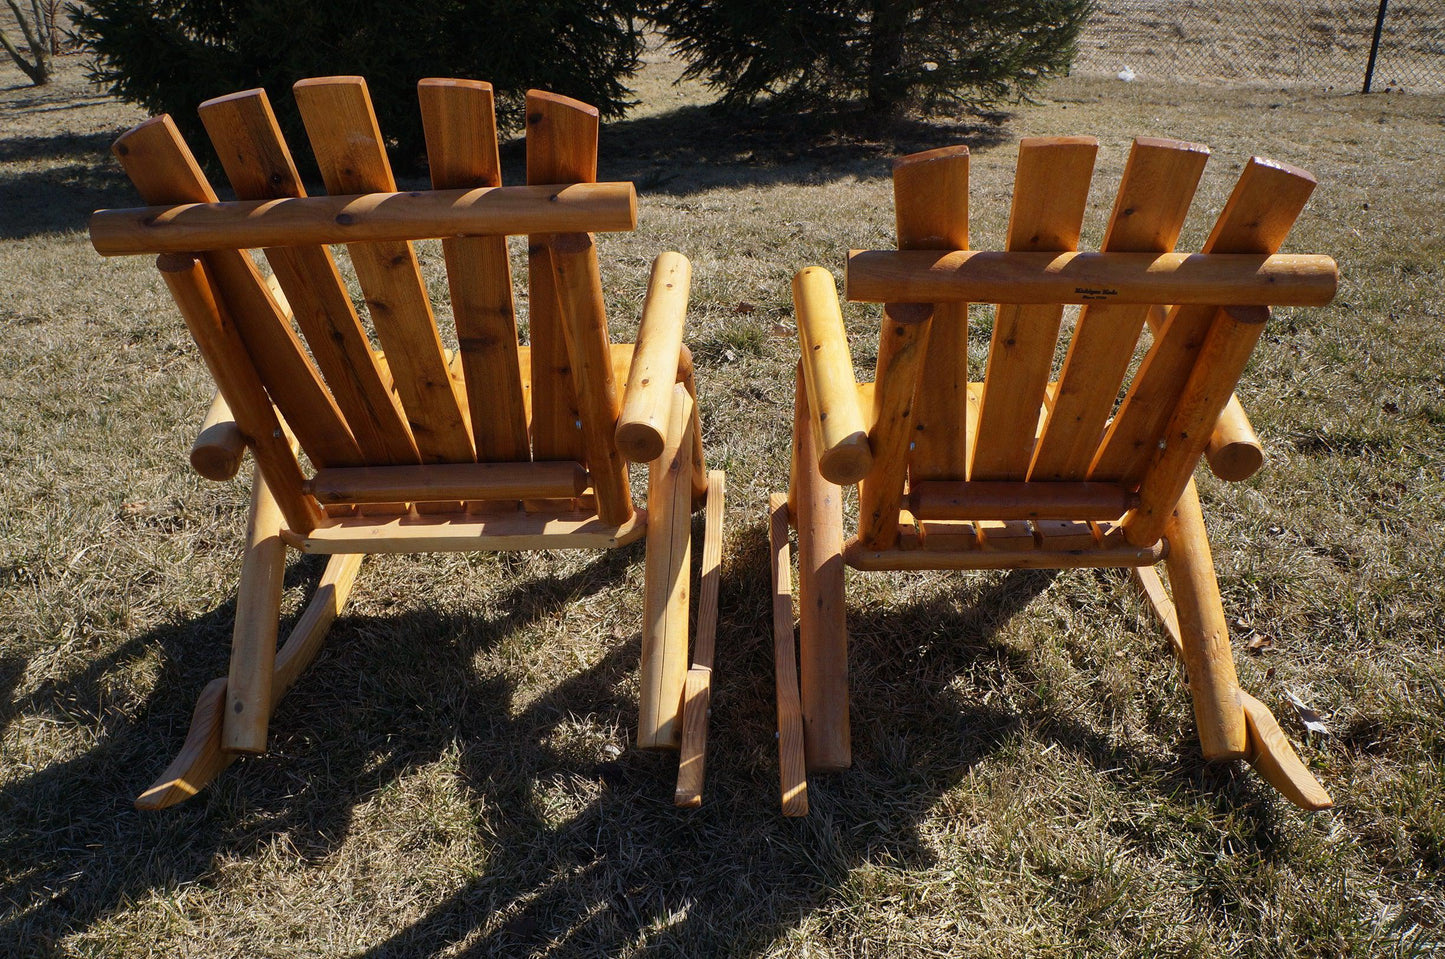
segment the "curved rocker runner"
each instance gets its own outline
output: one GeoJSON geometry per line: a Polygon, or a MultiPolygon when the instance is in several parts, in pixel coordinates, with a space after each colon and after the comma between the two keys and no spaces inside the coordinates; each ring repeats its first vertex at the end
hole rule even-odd
{"type": "Polygon", "coordinates": [[[691,356],[682,340],[691,266],[680,253],[662,253],[653,263],[636,344],[610,343],[594,231],[632,230],[637,218],[632,183],[596,183],[598,112],[586,104],[537,90],[527,94],[527,186],[502,186],[491,85],[471,80],[423,79],[419,92],[433,190],[398,193],[364,79],[332,76],[298,82],[294,94],[329,197],[307,197],[264,90],[245,91],[201,104],[200,115],[238,199],[221,203],[168,115],[150,119],[119,138],[113,151],[150,207],[96,212],[91,221],[92,244],[103,254],[160,253],[156,263],[219,388],[191,455],[198,473],[220,482],[234,477],[248,448],[256,465],[229,674],[204,688],[181,753],[136,805],[159,809],[194,795],[242,753],[263,753],[274,706],[315,657],[367,553],[620,547],[646,537],[646,565],[638,745],[682,751],[676,802],[700,804],[720,565],[724,476],[704,466],[691,356]],[[331,555],[317,592],[279,652],[276,646],[286,548],[331,555]],[[440,237],[459,349],[444,350],[412,241],[440,237]],[[528,236],[530,344],[519,345],[506,236],[528,236]],[[696,647],[688,659],[692,512],[707,508],[696,647]],[[331,247],[344,244],[364,296],[377,349],[339,274],[331,247]],[[649,467],[648,510],[633,506],[627,463],[649,467]],[[260,247],[273,273],[263,280],[247,250],[260,247]],[[304,474],[297,447],[315,469],[304,474]]]}
{"type": "Polygon", "coordinates": [[[1173,251],[1209,152],[1196,144],[1147,137],[1134,142],[1100,252],[1079,253],[1078,244],[1098,144],[1089,136],[1022,140],[1005,251],[968,251],[968,149],[956,146],[900,158],[893,170],[899,251],[852,251],[847,264],[848,298],[885,303],[874,383],[856,384],[836,288],[828,271],[809,266],[794,277],[793,292],[801,344],[789,493],[770,499],[781,787],[785,815],[807,813],[807,770],[845,769],[851,762],[843,566],[879,570],[1129,567],[1161,618],[1186,669],[1205,758],[1246,759],[1289,800],[1306,809],[1327,808],[1332,800],[1296,755],[1266,707],[1240,689],[1193,474],[1202,456],[1222,480],[1247,480],[1263,463],[1259,443],[1233,390],[1268,318],[1270,304],[1323,305],[1333,297],[1337,279],[1333,259],[1277,252],[1316,184],[1309,174],[1284,164],[1251,158],[1199,255],[1173,251]],[[968,303],[997,304],[985,375],[979,383],[968,377],[968,303]],[[797,528],[800,608],[795,660],[787,537],[789,521],[797,528]],[[1081,304],[1058,379],[1049,381],[1065,304],[1081,304]],[[844,540],[841,486],[857,483],[858,532],[844,540]],[[1144,326],[1154,334],[1136,374],[1126,378],[1144,326]],[[1166,563],[1173,601],[1153,567],[1166,563]]]}

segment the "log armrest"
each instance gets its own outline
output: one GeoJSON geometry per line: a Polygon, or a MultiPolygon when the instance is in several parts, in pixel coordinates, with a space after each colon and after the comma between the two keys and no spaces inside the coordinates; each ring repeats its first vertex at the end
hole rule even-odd
{"type": "Polygon", "coordinates": [[[792,287],[802,354],[801,363],[819,469],[825,479],[840,486],[858,483],[871,470],[873,456],[866,426],[858,401],[858,390],[834,279],[828,271],[820,267],[806,267],[794,276],[792,287]]]}
{"type": "Polygon", "coordinates": [[[682,339],[690,286],[691,267],[686,257],[674,252],[664,252],[657,257],[653,264],[615,436],[618,450],[629,462],[650,463],[662,454],[673,401],[673,386],[680,379],[684,349],[682,339]]]}
{"type": "Polygon", "coordinates": [[[1211,471],[1220,479],[1232,482],[1247,480],[1263,466],[1263,454],[1260,441],[1237,397],[1232,396],[1215,425],[1206,449],[1206,455],[1211,471]]]}
{"type": "Polygon", "coordinates": [[[246,447],[245,438],[235,422],[229,407],[219,391],[214,396],[190,454],[190,462],[198,474],[213,481],[223,482],[232,479],[238,472],[246,447]]]}

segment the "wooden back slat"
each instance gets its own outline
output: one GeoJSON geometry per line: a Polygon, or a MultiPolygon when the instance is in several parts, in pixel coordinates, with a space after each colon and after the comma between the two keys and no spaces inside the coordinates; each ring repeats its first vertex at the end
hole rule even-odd
{"type": "MultiPolygon", "coordinates": [[[[1062,370],[1057,394],[1039,442],[1029,474],[1031,480],[1078,480],[1087,474],[1151,306],[1094,304],[1082,308],[1062,370]]],[[[1172,252],[1182,227],[1209,154],[1206,146],[1156,138],[1141,138],[1134,140],[1101,250],[1105,252],[1172,252]]]]}
{"type": "MultiPolygon", "coordinates": [[[[530,456],[517,347],[518,341],[506,239],[492,236],[443,239],[442,244],[478,461],[526,461],[530,456]]],[[[437,190],[502,185],[492,86],[479,80],[425,79],[417,84],[432,185],[437,190]]]]}
{"type": "Polygon", "coordinates": [[[598,515],[606,522],[621,524],[633,514],[626,461],[617,448],[615,434],[621,410],[621,397],[609,341],[601,281],[593,238],[588,234],[555,235],[550,245],[558,300],[562,308],[565,346],[575,391],[580,403],[579,417],[586,459],[597,500],[598,515]]]}
{"type": "MultiPolygon", "coordinates": [[[[419,455],[404,414],[380,368],[329,250],[325,247],[273,247],[264,251],[317,363],[368,464],[401,465],[419,463],[419,455]]],[[[264,90],[256,88],[202,103],[199,112],[238,199],[251,200],[306,196],[305,191],[264,90]]]]}
{"type": "MultiPolygon", "coordinates": [[[[1033,453],[1036,428],[1050,372],[1063,311],[1063,306],[1002,304],[996,310],[970,478],[982,480],[1014,480],[1026,477],[1033,453]]],[[[1021,141],[1007,241],[1008,251],[1057,252],[1076,251],[1098,143],[1093,137],[1028,138],[1021,141]]]]}
{"type": "Polygon", "coordinates": [[[262,478],[270,488],[290,529],[303,534],[313,531],[323,515],[315,500],[303,491],[304,478],[292,446],[232,317],[223,309],[203,260],[196,255],[162,254],[155,262],[239,428],[247,437],[262,478]]]}
{"type": "MultiPolygon", "coordinates": [[[[1198,351],[1215,319],[1217,308],[1205,305],[1187,305],[1174,307],[1137,373],[1118,412],[1108,430],[1088,474],[1089,479],[1121,481],[1130,486],[1140,480],[1176,406],[1198,351]]],[[[1315,178],[1301,169],[1255,157],[1249,160],[1201,252],[1275,254],[1316,186],[1315,178]]]]}
{"type": "MultiPolygon", "coordinates": [[[[536,460],[583,459],[584,447],[581,431],[581,416],[566,347],[563,315],[556,285],[556,268],[550,247],[552,235],[529,235],[529,323],[531,362],[533,456],[536,460]]],[[[596,181],[600,118],[596,108],[566,97],[539,91],[528,91],[526,98],[526,144],[527,184],[534,185],[596,181]]]]}
{"type": "MultiPolygon", "coordinates": [[[[915,481],[966,478],[969,448],[966,417],[958,415],[968,402],[968,303],[936,303],[917,398],[909,476],[915,481]]],[[[969,149],[964,145],[918,153],[897,160],[892,164],[899,249],[967,250],[969,245],[968,220],[969,149]]]]}
{"type": "MultiPolygon", "coordinates": [[[[285,316],[268,291],[248,255],[241,251],[214,251],[200,255],[207,274],[234,325],[268,394],[286,415],[304,449],[318,466],[361,465],[363,456],[340,411],[285,316]]],[[[163,115],[140,124],[116,140],[112,150],[147,203],[162,204],[217,201],[215,194],[169,116],[163,115]]]]}
{"type": "MultiPolygon", "coordinates": [[[[348,249],[423,462],[475,462],[475,453],[463,406],[458,399],[458,388],[447,365],[416,256],[409,241],[348,244],[348,249]]],[[[335,195],[394,191],[396,187],[364,80],[359,77],[331,77],[298,81],[293,90],[328,193],[335,195]]]]}

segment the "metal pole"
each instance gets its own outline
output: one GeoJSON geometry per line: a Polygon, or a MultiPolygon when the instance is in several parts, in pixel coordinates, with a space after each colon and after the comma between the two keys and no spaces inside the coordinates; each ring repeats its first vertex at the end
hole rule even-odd
{"type": "Polygon", "coordinates": [[[1371,92],[1371,85],[1377,57],[1378,50],[1387,9],[1388,0],[1380,0],[1363,86],[1362,93],[1367,94],[1371,92]]]}

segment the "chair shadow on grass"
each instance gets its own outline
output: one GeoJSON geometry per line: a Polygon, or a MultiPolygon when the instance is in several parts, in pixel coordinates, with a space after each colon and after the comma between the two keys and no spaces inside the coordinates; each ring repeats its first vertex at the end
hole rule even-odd
{"type": "MultiPolygon", "coordinates": [[[[457,761],[457,787],[478,840],[489,849],[484,869],[405,928],[361,954],[371,959],[455,950],[462,956],[611,955],[637,944],[686,955],[759,953],[808,913],[840,894],[852,868],[871,862],[926,868],[933,859],[919,828],[939,799],[1021,726],[1069,747],[1103,770],[1143,770],[1170,792],[1200,788],[1172,759],[1149,759],[1047,706],[1020,715],[954,689],[948,680],[982,667],[1030,673],[1029,659],[994,640],[998,628],[1050,586],[1055,574],[1020,571],[985,583],[970,606],[936,594],[902,606],[853,612],[855,765],[848,773],[815,778],[810,817],[785,821],[778,810],[766,545],[759,530],[744,530],[725,563],[705,806],[695,811],[670,806],[676,756],[628,751],[614,760],[571,745],[558,729],[580,716],[616,717],[629,740],[636,721],[634,682],[640,648],[636,633],[519,708],[507,679],[477,675],[476,657],[623,575],[640,550],[609,552],[567,577],[532,576],[509,592],[495,617],[410,611],[398,617],[347,616],[336,623],[324,658],[282,704],[273,727],[272,756],[238,762],[199,798],[159,814],[136,813],[129,802],[180,743],[193,697],[210,677],[223,674],[233,605],[138,637],[72,679],[44,685],[8,710],[11,715],[73,709],[101,716],[97,746],[0,788],[0,809],[15,822],[0,848],[11,873],[0,886],[0,940],[35,955],[154,892],[205,879],[220,859],[259,857],[281,836],[302,859],[322,861],[348,840],[357,808],[443,759],[457,761]],[[106,709],[105,677],[154,646],[178,667],[135,709],[106,709]],[[925,634],[945,638],[920,655],[911,640],[925,634]],[[431,643],[396,643],[397,635],[438,638],[431,643]]],[[[321,565],[307,560],[287,573],[292,585],[318,577],[321,565]]]]}

